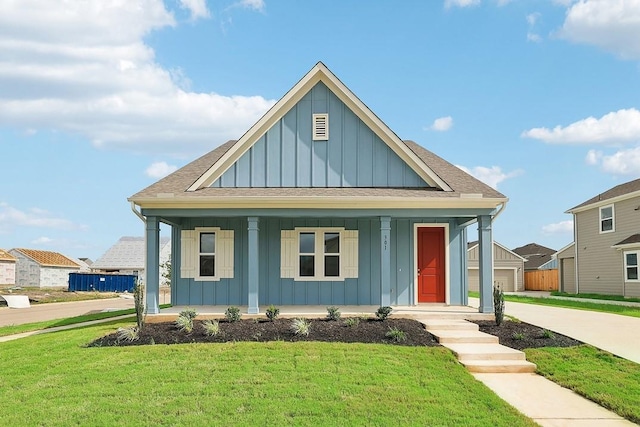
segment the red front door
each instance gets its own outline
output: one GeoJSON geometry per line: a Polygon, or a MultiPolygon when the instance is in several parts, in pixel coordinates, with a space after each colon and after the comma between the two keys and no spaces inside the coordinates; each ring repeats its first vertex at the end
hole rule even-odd
{"type": "Polygon", "coordinates": [[[444,227],[418,227],[417,256],[418,282],[418,302],[445,302],[445,266],[444,243],[444,227]]]}

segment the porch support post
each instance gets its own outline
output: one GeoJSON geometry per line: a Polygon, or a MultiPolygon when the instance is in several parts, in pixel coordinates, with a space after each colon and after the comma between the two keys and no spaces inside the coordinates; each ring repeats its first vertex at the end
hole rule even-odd
{"type": "Polygon", "coordinates": [[[380,273],[381,281],[381,306],[391,306],[391,270],[390,241],[390,232],[391,228],[390,221],[390,217],[380,217],[381,243],[380,273]]]}
{"type": "Polygon", "coordinates": [[[491,222],[491,216],[487,215],[478,216],[479,257],[479,281],[480,299],[479,312],[484,313],[489,313],[493,312],[493,244],[491,222]]]}
{"type": "Polygon", "coordinates": [[[147,314],[159,314],[159,256],[160,252],[159,243],[159,222],[157,217],[150,216],[146,218],[146,255],[145,270],[146,310],[147,314]]]}
{"type": "Polygon", "coordinates": [[[258,314],[259,312],[258,300],[259,286],[259,242],[258,237],[259,229],[258,224],[259,220],[258,217],[248,217],[248,314],[258,314]]]}

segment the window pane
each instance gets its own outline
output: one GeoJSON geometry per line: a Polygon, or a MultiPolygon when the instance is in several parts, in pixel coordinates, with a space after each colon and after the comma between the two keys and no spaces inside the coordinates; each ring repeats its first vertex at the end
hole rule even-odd
{"type": "Polygon", "coordinates": [[[626,256],[626,264],[629,266],[637,266],[638,264],[637,253],[627,253],[626,256]]]}
{"type": "Polygon", "coordinates": [[[215,233],[200,233],[200,253],[215,253],[215,233]]]}
{"type": "Polygon", "coordinates": [[[312,255],[300,255],[300,277],[313,277],[315,274],[315,257],[312,255]]]}
{"type": "Polygon", "coordinates": [[[339,237],[340,237],[339,233],[324,233],[324,253],[340,253],[340,241],[339,237]]]}
{"type": "Polygon", "coordinates": [[[603,219],[612,218],[612,207],[601,208],[601,218],[603,219]]]}
{"type": "Polygon", "coordinates": [[[330,255],[332,256],[325,256],[325,261],[324,265],[325,271],[325,277],[338,277],[340,269],[339,268],[339,256],[330,255]]]}
{"type": "Polygon", "coordinates": [[[315,233],[300,233],[300,253],[315,253],[315,233]]]}
{"type": "Polygon", "coordinates": [[[613,229],[613,223],[612,219],[607,219],[602,221],[602,231],[609,231],[613,229]]]}
{"type": "Polygon", "coordinates": [[[215,276],[215,255],[201,255],[200,258],[200,276],[215,276]]]}
{"type": "Polygon", "coordinates": [[[631,268],[627,268],[627,279],[630,280],[638,280],[638,268],[636,267],[629,267],[631,268]]]}

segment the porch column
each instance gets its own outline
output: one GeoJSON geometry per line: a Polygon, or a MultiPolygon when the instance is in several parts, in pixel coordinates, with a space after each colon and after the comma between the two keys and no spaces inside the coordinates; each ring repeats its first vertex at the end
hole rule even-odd
{"type": "Polygon", "coordinates": [[[157,217],[150,216],[146,218],[146,251],[145,274],[146,306],[146,310],[147,314],[159,314],[159,256],[160,252],[159,243],[159,222],[157,217]]]}
{"type": "Polygon", "coordinates": [[[390,268],[391,268],[390,245],[390,232],[391,228],[390,221],[390,217],[380,217],[381,245],[380,271],[381,281],[381,306],[391,306],[391,273],[390,268]]]}
{"type": "Polygon", "coordinates": [[[493,245],[491,223],[491,216],[487,215],[478,216],[479,257],[479,289],[480,299],[479,312],[484,313],[490,313],[494,311],[493,304],[493,245]]]}
{"type": "Polygon", "coordinates": [[[258,314],[259,312],[258,302],[259,282],[259,259],[258,234],[259,230],[258,225],[259,219],[256,217],[248,217],[248,314],[258,314]]]}

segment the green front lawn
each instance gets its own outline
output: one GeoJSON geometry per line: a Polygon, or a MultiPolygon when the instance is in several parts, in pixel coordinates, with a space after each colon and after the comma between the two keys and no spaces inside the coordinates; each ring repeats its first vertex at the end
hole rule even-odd
{"type": "Polygon", "coordinates": [[[539,373],[562,386],[570,389],[636,423],[640,423],[640,365],[587,345],[568,348],[551,348],[529,349],[525,350],[527,360],[537,364],[539,373]]]}
{"type": "Polygon", "coordinates": [[[557,291],[554,291],[550,293],[553,296],[557,296],[574,298],[583,299],[595,299],[615,301],[630,302],[640,302],[640,298],[625,297],[621,295],[592,294],[590,293],[580,293],[576,294],[557,291]]]}
{"type": "Polygon", "coordinates": [[[5,363],[0,364],[0,405],[3,409],[2,423],[6,425],[172,425],[204,426],[225,425],[328,425],[335,426],[367,425],[534,426],[533,422],[516,411],[470,375],[447,349],[382,345],[272,342],[268,343],[195,344],[164,346],[83,348],[93,339],[131,322],[110,323],[36,336],[0,344],[0,352],[5,363]]]}

